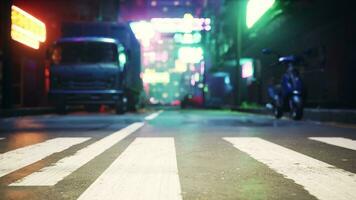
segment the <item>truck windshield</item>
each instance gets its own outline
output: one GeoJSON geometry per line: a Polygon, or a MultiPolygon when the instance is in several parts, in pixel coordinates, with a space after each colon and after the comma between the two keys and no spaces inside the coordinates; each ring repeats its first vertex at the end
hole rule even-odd
{"type": "Polygon", "coordinates": [[[100,42],[63,42],[56,45],[53,52],[52,57],[53,62],[56,64],[91,63],[103,63],[116,62],[118,61],[117,48],[116,44],[112,43],[100,42]]]}

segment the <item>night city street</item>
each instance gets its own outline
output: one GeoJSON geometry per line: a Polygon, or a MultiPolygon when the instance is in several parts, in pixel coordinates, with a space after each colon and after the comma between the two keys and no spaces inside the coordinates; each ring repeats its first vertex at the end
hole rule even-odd
{"type": "Polygon", "coordinates": [[[0,200],[356,200],[356,34],[354,0],[101,0],[0,0],[0,200]]]}
{"type": "Polygon", "coordinates": [[[287,119],[276,120],[271,117],[226,111],[192,110],[181,111],[169,109],[165,111],[116,116],[112,114],[88,114],[80,112],[66,116],[50,115],[16,118],[1,119],[0,164],[0,189],[1,199],[160,199],[205,199],[209,200],[226,199],[355,199],[356,175],[356,145],[355,127],[317,124],[312,122],[295,122],[287,119]],[[64,140],[54,144],[50,144],[51,140],[64,140]],[[33,158],[32,154],[41,154],[33,158]]]}

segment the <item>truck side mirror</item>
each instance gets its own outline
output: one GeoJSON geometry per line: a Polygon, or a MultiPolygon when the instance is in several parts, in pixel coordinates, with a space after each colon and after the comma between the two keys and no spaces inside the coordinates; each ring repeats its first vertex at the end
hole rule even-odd
{"type": "Polygon", "coordinates": [[[130,49],[128,49],[126,50],[127,60],[130,61],[131,61],[132,56],[131,53],[132,53],[130,49]]]}

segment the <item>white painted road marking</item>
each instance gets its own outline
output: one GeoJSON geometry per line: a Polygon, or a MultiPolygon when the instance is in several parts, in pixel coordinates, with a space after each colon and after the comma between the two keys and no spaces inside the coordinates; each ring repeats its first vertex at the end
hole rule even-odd
{"type": "Polygon", "coordinates": [[[356,150],[356,140],[346,139],[348,138],[336,137],[309,137],[309,139],[321,142],[332,145],[349,149],[354,150],[356,150]]]}
{"type": "Polygon", "coordinates": [[[175,146],[173,138],[137,138],[110,166],[79,198],[81,200],[115,200],[120,199],[127,200],[131,199],[150,200],[182,200],[177,166],[175,146]]]}
{"type": "Polygon", "coordinates": [[[37,172],[31,174],[9,185],[11,186],[52,186],[54,185],[76,170],[78,169],[94,158],[102,153],[117,143],[143,126],[143,123],[133,123],[127,127],[120,130],[80,150],[73,155],[68,157],[63,158],[53,165],[44,168],[37,172]]]}
{"type": "Polygon", "coordinates": [[[264,163],[272,169],[290,179],[294,180],[297,184],[301,185],[311,194],[321,200],[345,200],[356,199],[356,178],[355,174],[351,173],[315,159],[294,151],[272,143],[259,138],[248,137],[244,138],[231,137],[223,138],[223,139],[233,144],[233,146],[248,154],[260,162],[264,163]]]}
{"type": "Polygon", "coordinates": [[[0,140],[2,140],[6,138],[0,137],[0,140]]]}
{"type": "Polygon", "coordinates": [[[149,121],[154,119],[164,111],[162,110],[159,111],[154,113],[150,115],[145,117],[145,120],[149,121]]]}
{"type": "Polygon", "coordinates": [[[84,137],[72,138],[65,137],[59,138],[51,139],[41,143],[35,144],[14,150],[1,154],[0,155],[0,177],[4,176],[19,169],[36,162],[54,153],[60,152],[74,145],[81,143],[90,139],[89,137],[82,138],[84,137]]]}

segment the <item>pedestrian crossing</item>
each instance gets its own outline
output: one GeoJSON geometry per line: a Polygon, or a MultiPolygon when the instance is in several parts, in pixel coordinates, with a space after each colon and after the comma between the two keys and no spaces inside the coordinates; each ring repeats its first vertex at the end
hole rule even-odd
{"type": "Polygon", "coordinates": [[[0,155],[0,177],[4,176],[19,169],[43,159],[52,154],[60,152],[70,147],[81,143],[90,139],[91,138],[54,138],[56,139],[51,139],[44,142],[28,146],[11,151],[0,155]]]}
{"type": "Polygon", "coordinates": [[[80,150],[72,156],[66,157],[60,160],[54,164],[48,167],[43,168],[41,171],[32,174],[10,185],[13,186],[50,186],[54,185],[60,181],[64,178],[72,173],[100,154],[114,145],[143,126],[143,123],[134,123],[129,126],[114,133],[80,150]]]}
{"type": "MultiPolygon", "coordinates": [[[[129,199],[182,200],[180,176],[178,169],[176,146],[174,137],[137,137],[129,145],[81,194],[77,199],[84,200],[100,199],[104,200],[117,199],[129,199]]],[[[345,199],[356,199],[356,174],[319,160],[258,137],[220,137],[221,141],[225,141],[227,146],[231,146],[244,153],[286,178],[292,180],[318,199],[324,200],[345,199]]],[[[58,161],[37,171],[31,173],[9,184],[8,187],[18,187],[48,186],[54,187],[68,176],[74,173],[83,166],[144,126],[144,123],[134,123],[82,148],[72,155],[66,156],[58,161]]],[[[55,153],[61,152],[71,147],[92,139],[88,137],[64,137],[62,138],[55,138],[0,154],[0,178],[43,159],[55,153]]],[[[338,137],[310,137],[309,140],[355,151],[355,140],[338,137]]]]}
{"type": "Polygon", "coordinates": [[[336,146],[345,148],[347,149],[356,150],[356,141],[354,140],[349,139],[345,138],[337,137],[309,137],[309,139],[317,141],[328,144],[336,146]]]}
{"type": "Polygon", "coordinates": [[[181,191],[180,187],[174,142],[174,138],[137,138],[112,164],[79,198],[79,200],[88,200],[103,199],[107,200],[124,199],[159,200],[181,200],[181,191]]]}
{"type": "Polygon", "coordinates": [[[150,121],[154,119],[160,115],[163,111],[164,110],[160,110],[156,112],[151,114],[152,115],[149,115],[144,118],[146,121],[150,121]]]}
{"type": "Polygon", "coordinates": [[[356,199],[356,175],[326,163],[286,148],[281,146],[259,138],[248,137],[242,138],[234,138],[225,138],[223,139],[233,144],[233,146],[249,155],[260,162],[264,163],[265,165],[288,178],[293,180],[298,184],[302,186],[313,195],[319,199],[328,200],[343,200],[356,199]]]}

